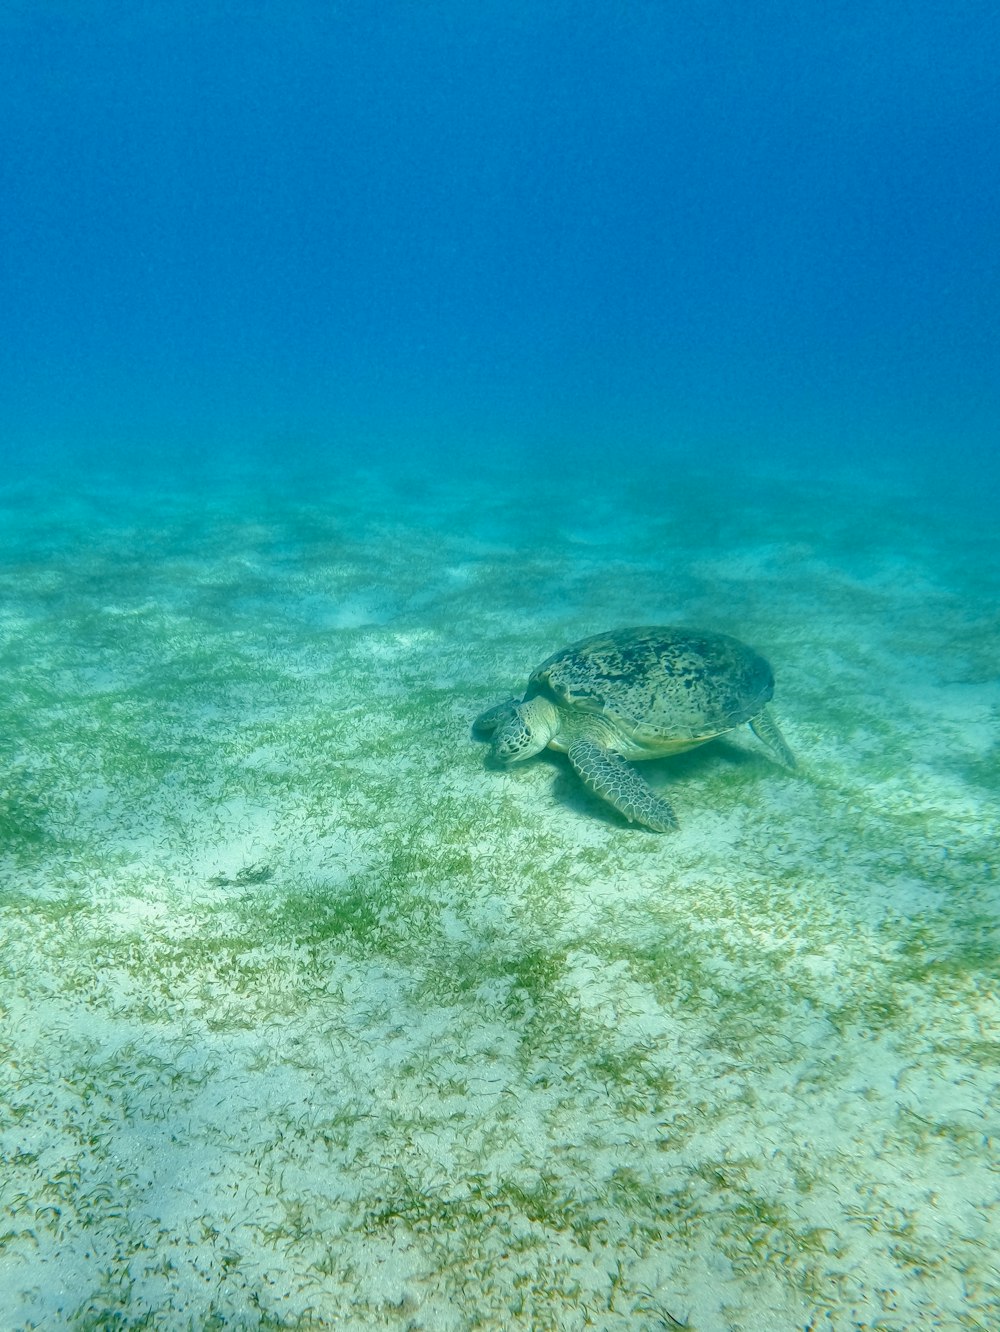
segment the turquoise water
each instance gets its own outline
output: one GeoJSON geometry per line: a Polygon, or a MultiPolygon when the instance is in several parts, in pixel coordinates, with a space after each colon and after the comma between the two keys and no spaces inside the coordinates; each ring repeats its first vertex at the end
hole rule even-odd
{"type": "Polygon", "coordinates": [[[0,20],[0,1239],[0,1328],[691,1330],[705,1332],[878,1332],[994,1328],[1000,1303],[998,883],[998,399],[995,369],[997,17],[984,6],[837,9],[487,4],[478,6],[312,5],[9,6],[0,20]],[[560,646],[608,628],[685,624],[735,635],[767,656],[796,771],[778,766],[746,729],[641,769],[678,813],[676,833],[643,832],[584,790],[561,753],[498,769],[470,728],[560,646]]]}
{"type": "Polygon", "coordinates": [[[310,487],[274,494],[269,469],[202,490],[70,475],[4,489],[3,1065],[2,1322],[7,1327],[554,1327],[835,1328],[988,1327],[995,1303],[997,991],[995,541],[990,520],[897,476],[734,473],[676,467],[654,497],[644,475],[563,479],[560,510],[523,492],[519,469],[410,481],[370,468],[315,476],[310,487]],[[737,631],[772,658],[778,709],[801,766],[793,775],[771,763],[746,733],[644,768],[677,809],[682,829],[666,837],[635,830],[580,789],[561,755],[495,771],[469,733],[475,714],[519,687],[532,664],[575,633],[643,617],[737,631]]]}

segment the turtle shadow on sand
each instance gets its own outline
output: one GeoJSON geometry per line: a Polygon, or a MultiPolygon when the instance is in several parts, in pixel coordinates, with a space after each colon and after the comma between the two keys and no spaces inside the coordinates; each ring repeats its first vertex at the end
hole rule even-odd
{"type": "Polygon", "coordinates": [[[578,776],[592,793],[612,806],[628,821],[660,833],[677,828],[677,819],[667,798],[653,790],[628,760],[654,760],[691,750],[746,724],[774,760],[791,769],[796,761],[768,707],[775,686],[770,664],[750,647],[727,635],[683,628],[654,626],[620,630],[582,640],[552,655],[531,674],[525,694],[488,709],[475,720],[474,734],[492,737],[491,758],[504,765],[534,756],[547,747],[565,753],[578,776]]]}

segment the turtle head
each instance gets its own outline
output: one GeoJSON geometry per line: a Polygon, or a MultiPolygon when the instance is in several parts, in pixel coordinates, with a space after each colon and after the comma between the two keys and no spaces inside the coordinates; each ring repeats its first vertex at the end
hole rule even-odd
{"type": "Polygon", "coordinates": [[[505,722],[497,730],[494,736],[492,748],[492,756],[501,763],[508,764],[528,758],[538,753],[548,745],[559,729],[559,716],[557,707],[547,698],[537,696],[512,706],[505,722]]]}

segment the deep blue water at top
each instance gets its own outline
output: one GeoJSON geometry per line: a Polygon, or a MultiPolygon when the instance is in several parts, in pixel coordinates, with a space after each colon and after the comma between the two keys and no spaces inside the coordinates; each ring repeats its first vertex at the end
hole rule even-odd
{"type": "Polygon", "coordinates": [[[997,449],[1000,409],[1000,17],[993,2],[801,4],[801,0],[593,3],[533,0],[166,2],[8,0],[0,16],[0,425],[8,467],[51,449],[129,455],[268,450],[276,468],[295,451],[410,459],[597,451],[618,440],[636,452],[927,458],[946,453],[971,478],[997,449]]]}

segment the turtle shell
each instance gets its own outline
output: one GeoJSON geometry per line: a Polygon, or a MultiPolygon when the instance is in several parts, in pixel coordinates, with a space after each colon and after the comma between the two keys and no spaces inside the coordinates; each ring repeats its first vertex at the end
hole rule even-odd
{"type": "Polygon", "coordinates": [[[601,715],[638,743],[652,746],[709,739],[737,727],[758,713],[773,695],[774,679],[768,662],[748,646],[728,635],[686,628],[653,626],[623,629],[586,638],[553,654],[530,675],[527,697],[548,693],[559,706],[601,715]]]}

